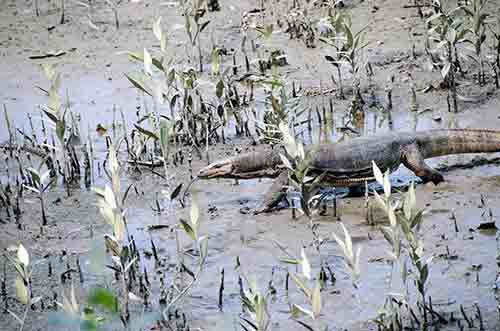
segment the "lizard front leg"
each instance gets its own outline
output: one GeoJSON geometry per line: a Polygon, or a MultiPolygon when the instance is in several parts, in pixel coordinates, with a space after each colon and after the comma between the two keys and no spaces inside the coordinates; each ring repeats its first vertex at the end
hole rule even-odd
{"type": "Polygon", "coordinates": [[[406,167],[412,171],[425,182],[431,181],[436,185],[441,182],[444,181],[444,177],[437,171],[426,164],[424,159],[421,153],[416,145],[412,144],[404,149],[402,152],[402,162],[406,167]]]}
{"type": "Polygon", "coordinates": [[[286,196],[286,192],[288,183],[288,172],[285,170],[283,170],[278,177],[274,179],[273,183],[264,196],[264,200],[260,208],[256,209],[253,214],[258,214],[262,213],[269,212],[275,209],[281,200],[286,196]]]}

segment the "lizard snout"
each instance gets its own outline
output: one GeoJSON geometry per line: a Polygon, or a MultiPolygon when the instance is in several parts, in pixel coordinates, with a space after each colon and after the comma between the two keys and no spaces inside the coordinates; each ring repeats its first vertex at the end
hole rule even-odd
{"type": "Polygon", "coordinates": [[[201,179],[220,178],[227,177],[231,175],[233,170],[233,166],[232,161],[228,159],[229,160],[220,161],[209,165],[201,169],[198,173],[197,177],[201,179]]]}

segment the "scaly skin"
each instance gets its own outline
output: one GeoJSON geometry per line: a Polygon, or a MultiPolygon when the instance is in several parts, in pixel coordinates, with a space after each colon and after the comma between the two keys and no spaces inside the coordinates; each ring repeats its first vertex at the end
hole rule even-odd
{"type": "MultiPolygon", "coordinates": [[[[356,138],[344,142],[320,145],[309,149],[312,156],[310,167],[314,174],[324,174],[324,184],[340,187],[356,186],[368,181],[374,180],[372,161],[384,172],[388,170],[393,173],[402,163],[425,181],[432,181],[435,185],[445,180],[441,174],[427,165],[424,159],[445,155],[471,153],[500,152],[500,131],[484,130],[457,129],[455,130],[433,130],[407,133],[395,132],[356,138]]],[[[244,154],[214,163],[200,170],[197,177],[201,179],[222,178],[233,178],[246,179],[264,177],[277,178],[265,198],[264,207],[260,211],[269,211],[276,205],[278,193],[283,191],[283,187],[287,182],[287,175],[279,155],[280,149],[275,149],[244,154]]]]}

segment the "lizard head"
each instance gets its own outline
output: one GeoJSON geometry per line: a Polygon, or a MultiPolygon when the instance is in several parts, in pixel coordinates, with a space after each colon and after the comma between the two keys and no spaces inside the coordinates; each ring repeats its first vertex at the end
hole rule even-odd
{"type": "Polygon", "coordinates": [[[282,162],[278,152],[271,150],[267,150],[265,151],[245,153],[220,161],[215,162],[201,169],[197,174],[197,178],[201,179],[224,178],[246,179],[264,177],[276,177],[282,170],[281,166],[282,162]]]}
{"type": "Polygon", "coordinates": [[[198,172],[197,177],[200,179],[225,178],[232,178],[233,168],[233,160],[230,158],[224,160],[213,163],[203,168],[198,172]]]}

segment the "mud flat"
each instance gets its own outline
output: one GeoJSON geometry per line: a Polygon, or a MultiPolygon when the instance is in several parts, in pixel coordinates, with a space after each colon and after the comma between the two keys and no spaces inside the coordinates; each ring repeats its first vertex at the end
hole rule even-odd
{"type": "MultiPolygon", "coordinates": [[[[60,3],[39,0],[39,17],[32,1],[0,1],[0,101],[4,106],[0,122],[0,245],[0,330],[75,330],[83,316],[105,330],[163,330],[389,330],[389,326],[428,330],[497,330],[500,324],[495,288],[498,273],[496,220],[500,214],[500,171],[497,153],[478,155],[454,155],[429,160],[429,164],[443,171],[446,181],[440,185],[423,184],[403,166],[391,176],[394,201],[404,201],[410,182],[417,180],[415,210],[425,210],[420,228],[412,230],[423,245],[423,256],[428,265],[425,308],[415,284],[421,274],[409,254],[410,245],[404,239],[400,259],[391,259],[393,251],[380,227],[391,226],[386,214],[379,208],[373,195],[339,197],[336,215],[331,205],[311,218],[289,208],[258,216],[248,212],[260,205],[271,179],[196,181],[183,200],[184,189],[199,169],[211,162],[259,147],[272,141],[276,121],[285,121],[304,144],[332,142],[377,132],[456,128],[500,129],[499,94],[495,80],[497,48],[499,1],[488,1],[481,13],[488,13],[480,57],[467,42],[457,42],[458,61],[448,65],[442,49],[433,48],[439,41],[431,40],[431,57],[424,46],[439,18],[423,1],[345,1],[345,6],[335,8],[327,1],[264,1],[232,1],[209,1],[198,8],[190,2],[124,1],[117,4],[118,29],[112,1],[66,2],[62,25],[60,3]],[[330,61],[342,55],[321,38],[339,46],[346,38],[346,30],[327,33],[336,14],[352,17],[343,24],[356,32],[364,28],[353,66],[339,59],[340,73],[330,61]],[[362,246],[357,279],[333,233],[344,239],[344,225],[355,247],[362,246]],[[28,251],[30,276],[24,280],[16,266],[20,243],[28,251]],[[100,197],[93,189],[107,186],[115,199],[114,209],[109,192],[100,197]],[[111,145],[115,146],[119,171],[114,168],[111,145]],[[456,89],[458,112],[453,111],[453,85],[456,89]],[[320,286],[321,310],[317,306],[316,286],[320,286]],[[70,305],[72,287],[79,307],[70,305]],[[24,305],[23,290],[32,296],[24,305]],[[162,51],[162,35],[168,40],[162,51]],[[379,326],[375,320],[385,318],[379,326]]],[[[457,3],[443,3],[444,13],[470,27],[470,20],[463,9],[450,13],[457,3]]],[[[463,37],[475,41],[472,29],[463,37]]]]}

